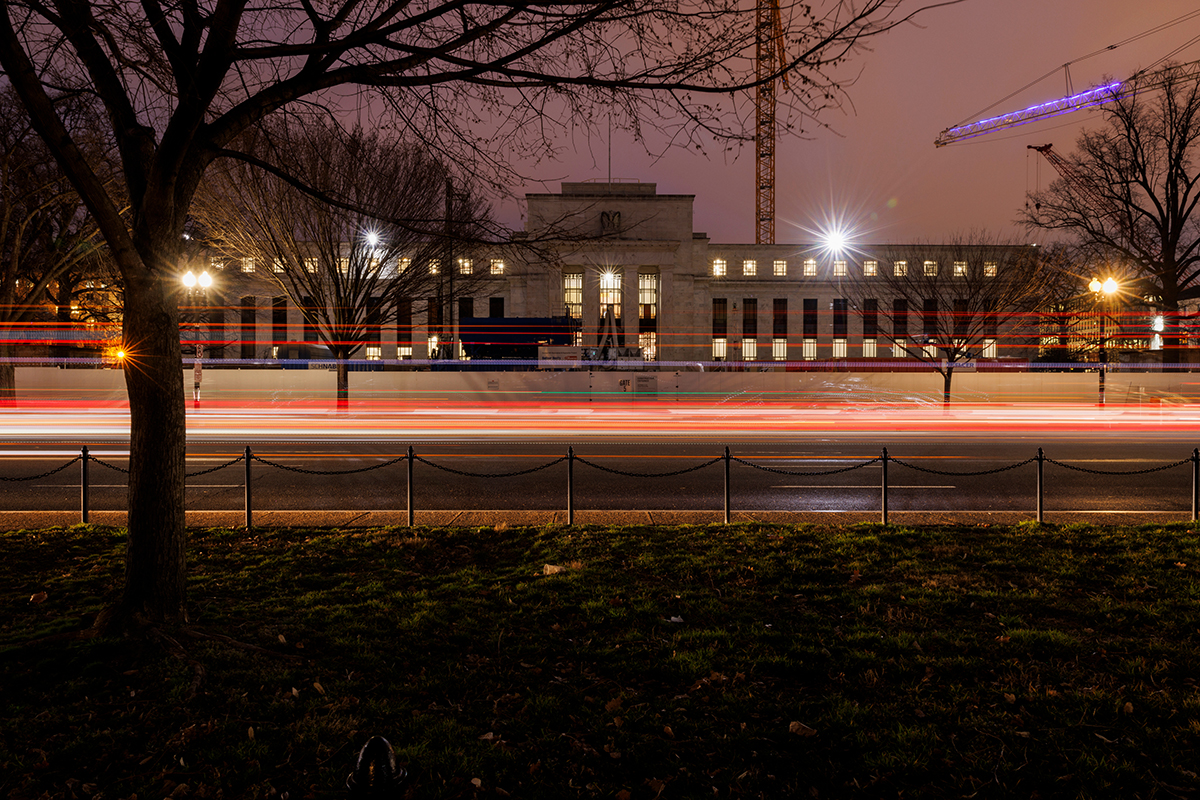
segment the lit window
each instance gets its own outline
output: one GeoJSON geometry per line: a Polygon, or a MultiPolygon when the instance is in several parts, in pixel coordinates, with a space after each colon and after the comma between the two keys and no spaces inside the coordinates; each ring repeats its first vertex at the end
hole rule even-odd
{"type": "Polygon", "coordinates": [[[397,265],[397,272],[403,272],[407,270],[411,264],[411,258],[403,257],[398,260],[397,265]]]}
{"type": "Polygon", "coordinates": [[[903,277],[907,276],[907,262],[903,260],[894,262],[894,277],[903,277]]]}
{"type": "Polygon", "coordinates": [[[757,341],[754,339],[742,339],[742,354],[743,360],[750,361],[757,359],[757,341]]]}
{"type": "Polygon", "coordinates": [[[811,258],[805,260],[803,263],[803,276],[816,276],[817,272],[817,264],[816,260],[811,258]]]}
{"type": "Polygon", "coordinates": [[[967,261],[955,261],[953,267],[953,275],[959,277],[967,276],[967,261]]]}
{"type": "Polygon", "coordinates": [[[845,338],[833,338],[832,357],[835,358],[846,358],[848,354],[848,340],[845,338]]]}
{"type": "Polygon", "coordinates": [[[644,361],[655,361],[657,357],[656,336],[656,332],[643,332],[639,333],[639,346],[642,352],[644,361]]]}
{"type": "Polygon", "coordinates": [[[712,275],[715,277],[724,277],[727,273],[727,262],[723,259],[714,259],[712,263],[712,275]]]}
{"type": "Polygon", "coordinates": [[[241,271],[245,273],[255,273],[255,259],[250,257],[241,259],[241,271]]]}
{"type": "Polygon", "coordinates": [[[602,316],[610,310],[614,320],[619,322],[622,318],[622,293],[623,273],[610,270],[600,273],[599,304],[602,316]]]}
{"type": "Polygon", "coordinates": [[[982,350],[982,356],[985,358],[997,358],[997,340],[994,338],[989,338],[984,340],[982,350]]]}
{"type": "Polygon", "coordinates": [[[318,258],[304,258],[304,265],[307,272],[312,273],[316,273],[318,269],[318,258]]]}
{"type": "Polygon", "coordinates": [[[757,276],[757,262],[754,260],[744,260],[742,265],[743,269],[743,276],[757,276]]]}
{"type": "Polygon", "coordinates": [[[460,274],[467,275],[473,274],[473,264],[471,259],[465,258],[459,258],[457,261],[460,274]]]}
{"type": "Polygon", "coordinates": [[[338,268],[341,274],[345,275],[349,274],[350,266],[350,258],[338,258],[338,268]]]}
{"type": "Polygon", "coordinates": [[[502,275],[505,271],[505,265],[503,260],[497,259],[490,259],[490,274],[495,275],[502,275]]]}
{"type": "Polygon", "coordinates": [[[582,316],[583,288],[583,273],[564,273],[563,278],[563,298],[566,315],[576,320],[580,320],[582,316]]]}
{"type": "Polygon", "coordinates": [[[834,276],[848,276],[848,271],[847,262],[843,260],[834,262],[834,276]]]}
{"type": "Polygon", "coordinates": [[[863,262],[863,275],[867,277],[873,277],[878,275],[878,262],[874,260],[868,260],[863,262]]]}
{"type": "Polygon", "coordinates": [[[210,268],[218,270],[223,269],[224,265],[224,261],[219,257],[213,255],[210,259],[210,268]]]}
{"type": "Polygon", "coordinates": [[[877,340],[873,339],[864,339],[862,345],[862,355],[866,358],[875,358],[877,355],[877,340]]]}
{"type": "Polygon", "coordinates": [[[658,292],[658,275],[654,273],[639,273],[639,304],[640,318],[644,320],[652,320],[657,318],[658,292]]]}
{"type": "Polygon", "coordinates": [[[380,264],[379,258],[371,258],[369,261],[369,270],[373,273],[378,272],[380,264]]]}
{"type": "Polygon", "coordinates": [[[428,351],[430,360],[438,357],[439,351],[439,338],[437,335],[428,337],[428,351]]]}
{"type": "Polygon", "coordinates": [[[382,347],[378,345],[368,345],[366,348],[366,356],[367,360],[382,360],[382,347]]]}
{"type": "Polygon", "coordinates": [[[411,345],[406,345],[402,344],[398,346],[398,358],[406,360],[412,358],[413,354],[413,349],[411,345]]]}
{"type": "Polygon", "coordinates": [[[938,355],[938,349],[937,345],[933,344],[927,344],[924,348],[923,353],[928,358],[936,358],[938,355]]]}
{"type": "Polygon", "coordinates": [[[271,353],[270,357],[273,359],[278,359],[279,355],[280,347],[274,344],[271,348],[271,353]]]}
{"type": "Polygon", "coordinates": [[[925,276],[936,276],[938,273],[938,263],[935,261],[925,260],[923,264],[923,271],[925,276]]]}
{"type": "Polygon", "coordinates": [[[802,357],[806,360],[815,360],[817,355],[817,340],[814,338],[805,338],[803,341],[802,357]]]}
{"type": "Polygon", "coordinates": [[[429,274],[439,274],[440,270],[440,263],[437,259],[433,259],[429,261],[429,274]]]}
{"type": "Polygon", "coordinates": [[[774,260],[773,265],[773,274],[776,276],[782,277],[787,275],[787,264],[786,260],[774,260]]]}
{"type": "Polygon", "coordinates": [[[996,277],[998,269],[997,262],[984,262],[984,275],[987,277],[996,277]]]}
{"type": "Polygon", "coordinates": [[[777,361],[784,361],[787,357],[787,338],[774,338],[772,341],[772,358],[777,361]]]}
{"type": "Polygon", "coordinates": [[[726,358],[727,346],[727,340],[723,337],[718,337],[713,339],[712,344],[712,357],[714,361],[722,361],[726,358]]]}
{"type": "Polygon", "coordinates": [[[273,260],[272,265],[272,269],[274,273],[282,273],[285,271],[283,261],[277,258],[273,260]]]}

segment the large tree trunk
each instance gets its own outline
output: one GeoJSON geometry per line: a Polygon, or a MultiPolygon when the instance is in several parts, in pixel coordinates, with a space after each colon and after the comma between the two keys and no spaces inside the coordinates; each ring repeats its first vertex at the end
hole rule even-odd
{"type": "Polygon", "coordinates": [[[951,387],[953,367],[948,364],[943,374],[944,379],[943,394],[943,408],[948,409],[951,403],[951,387]]]}
{"type": "Polygon", "coordinates": [[[186,428],[181,348],[178,333],[178,312],[172,292],[158,277],[127,282],[125,292],[124,327],[124,368],[131,418],[128,500],[128,535],[125,592],[112,620],[118,628],[137,615],[153,622],[183,622],[186,618],[186,582],[184,497],[186,428]]]}
{"type": "Polygon", "coordinates": [[[349,393],[348,386],[348,366],[347,355],[338,350],[336,366],[337,364],[336,374],[337,388],[336,405],[338,410],[347,410],[349,393]]]}

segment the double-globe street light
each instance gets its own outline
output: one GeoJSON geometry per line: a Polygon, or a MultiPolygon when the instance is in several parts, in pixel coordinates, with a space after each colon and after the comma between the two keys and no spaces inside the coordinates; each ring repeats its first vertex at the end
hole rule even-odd
{"type": "Polygon", "coordinates": [[[1100,310],[1099,319],[1099,363],[1098,404],[1102,406],[1105,404],[1105,379],[1107,368],[1107,318],[1109,301],[1119,288],[1117,281],[1110,276],[1102,281],[1094,276],[1087,286],[1093,294],[1094,308],[1098,306],[1100,310]]]}
{"type": "Polygon", "coordinates": [[[198,407],[200,400],[200,389],[202,378],[202,363],[204,348],[201,332],[201,326],[206,323],[207,309],[207,292],[213,280],[207,271],[202,271],[198,277],[189,269],[182,277],[186,296],[185,312],[187,319],[192,325],[195,352],[194,363],[194,384],[193,403],[198,407]]]}

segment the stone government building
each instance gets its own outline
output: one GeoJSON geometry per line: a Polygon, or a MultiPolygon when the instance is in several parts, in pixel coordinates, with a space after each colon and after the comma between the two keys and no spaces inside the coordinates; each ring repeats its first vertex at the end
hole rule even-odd
{"type": "MultiPolygon", "coordinates": [[[[820,245],[717,244],[693,229],[693,195],[658,195],[655,183],[562,183],[561,193],[529,194],[526,232],[489,253],[480,252],[465,268],[483,276],[470,297],[407,300],[355,358],[424,361],[446,337],[457,339],[444,323],[449,306],[455,320],[473,316],[539,318],[567,315],[577,320],[576,344],[594,348],[607,334],[609,342],[640,350],[643,360],[668,364],[753,361],[769,368],[771,362],[882,361],[901,356],[879,330],[891,324],[893,301],[882,287],[877,316],[858,313],[853,282],[878,274],[884,262],[871,257],[869,246],[843,256],[826,253],[820,245]],[[520,247],[521,242],[539,242],[537,249],[520,247]]],[[[297,357],[295,343],[316,341],[300,313],[252,260],[242,259],[240,265],[210,262],[221,267],[207,319],[207,339],[228,345],[206,351],[207,357],[254,359],[297,357]]],[[[1037,355],[1038,338],[997,329],[980,347],[979,358],[1027,358],[1037,355]]],[[[909,330],[920,332],[922,308],[907,308],[909,330]]],[[[996,269],[993,263],[972,268],[996,269]]]]}

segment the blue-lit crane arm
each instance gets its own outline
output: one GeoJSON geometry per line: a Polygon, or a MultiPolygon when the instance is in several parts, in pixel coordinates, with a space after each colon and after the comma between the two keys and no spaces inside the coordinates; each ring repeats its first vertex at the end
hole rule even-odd
{"type": "Polygon", "coordinates": [[[935,141],[935,146],[940,147],[1000,130],[1043,119],[1051,118],[1082,109],[1107,103],[1133,91],[1132,85],[1127,87],[1130,82],[1116,81],[1072,95],[1024,109],[943,130],[935,141]]]}

